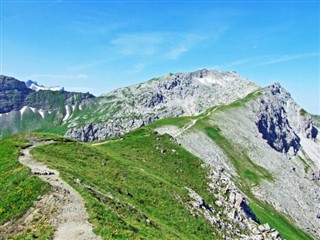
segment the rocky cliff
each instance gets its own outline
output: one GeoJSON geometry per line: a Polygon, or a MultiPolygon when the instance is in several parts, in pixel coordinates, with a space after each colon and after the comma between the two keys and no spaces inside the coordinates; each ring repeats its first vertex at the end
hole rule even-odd
{"type": "Polygon", "coordinates": [[[212,109],[205,117],[201,116],[193,121],[193,125],[179,129],[174,126],[164,126],[157,131],[169,133],[176,138],[179,143],[188,150],[205,161],[208,166],[213,169],[221,168],[225,169],[225,174],[251,202],[260,201],[267,203],[270,207],[264,207],[264,211],[272,211],[273,208],[291,219],[295,224],[310,234],[316,239],[320,238],[319,228],[320,196],[319,180],[320,164],[320,142],[317,127],[313,124],[311,115],[307,114],[292,98],[288,92],[278,84],[274,84],[268,87],[254,92],[244,99],[227,106],[222,106],[212,109]],[[251,184],[245,186],[246,181],[251,184]]]}
{"type": "Polygon", "coordinates": [[[26,97],[33,91],[26,87],[26,86],[24,82],[19,81],[14,78],[1,75],[0,76],[0,114],[9,112],[13,110],[19,110],[24,106],[24,102],[26,98],[26,97]]]}
{"type": "Polygon", "coordinates": [[[101,140],[113,136],[121,135],[131,130],[145,125],[159,119],[170,117],[196,115],[213,106],[229,103],[245,96],[251,92],[259,88],[257,85],[234,72],[222,72],[203,69],[195,72],[185,73],[170,74],[157,78],[152,79],[148,82],[116,90],[107,94],[99,100],[99,104],[96,110],[91,114],[86,113],[83,117],[81,122],[86,124],[79,124],[79,119],[72,122],[66,136],[74,138],[80,141],[88,141],[101,140]]]}
{"type": "Polygon", "coordinates": [[[295,103],[290,94],[277,83],[266,88],[263,93],[260,99],[260,101],[252,105],[257,115],[257,124],[259,131],[264,139],[266,139],[269,145],[278,151],[292,154],[296,154],[301,146],[300,141],[300,137],[297,135],[300,133],[307,138],[312,139],[316,139],[318,132],[312,122],[311,116],[307,114],[302,114],[302,109],[295,103]]]}
{"type": "MultiPolygon", "coordinates": [[[[85,106],[90,105],[94,102],[94,96],[88,93],[76,93],[64,91],[55,91],[45,90],[35,91],[26,87],[25,83],[14,78],[1,75],[0,78],[0,137],[11,135],[22,131],[32,131],[42,129],[57,132],[55,128],[64,125],[67,119],[81,110],[78,108],[85,108],[85,106]]],[[[58,133],[63,133],[66,131],[66,127],[63,126],[58,133]]]]}

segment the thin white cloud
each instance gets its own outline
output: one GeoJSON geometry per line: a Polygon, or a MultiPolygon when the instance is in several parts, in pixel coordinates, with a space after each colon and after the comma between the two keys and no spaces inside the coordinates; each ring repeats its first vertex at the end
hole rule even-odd
{"type": "Polygon", "coordinates": [[[257,57],[248,57],[250,58],[245,58],[233,61],[227,64],[226,67],[233,67],[242,65],[247,64],[249,63],[257,60],[257,57]]]}
{"type": "Polygon", "coordinates": [[[189,50],[186,46],[178,46],[178,47],[173,49],[168,52],[167,57],[170,59],[176,59],[180,57],[181,55],[189,50]]]}
{"type": "Polygon", "coordinates": [[[182,54],[188,52],[194,46],[207,37],[196,34],[192,33],[159,32],[155,32],[153,33],[142,33],[124,34],[115,39],[110,42],[115,49],[122,55],[127,56],[142,56],[147,57],[152,56],[156,56],[157,59],[175,59],[179,58],[182,54]]]}
{"type": "Polygon", "coordinates": [[[111,41],[111,44],[118,49],[119,53],[123,55],[135,55],[150,56],[157,52],[159,48],[159,45],[164,41],[163,36],[162,34],[154,33],[148,33],[138,34],[134,33],[136,34],[125,34],[111,41]]]}
{"type": "Polygon", "coordinates": [[[299,54],[290,55],[286,55],[274,57],[266,56],[267,55],[249,57],[232,61],[231,62],[219,65],[214,65],[208,68],[212,69],[229,70],[232,68],[245,65],[251,67],[265,66],[278,63],[308,58],[313,57],[319,57],[320,55],[318,52],[313,52],[309,53],[299,54]]]}
{"type": "Polygon", "coordinates": [[[176,43],[172,49],[170,49],[166,55],[167,58],[173,60],[178,58],[183,54],[187,52],[200,42],[205,39],[206,39],[206,37],[201,35],[202,36],[195,34],[182,34],[182,35],[175,37],[175,41],[172,41],[176,43]]]}
{"type": "Polygon", "coordinates": [[[316,57],[319,56],[319,52],[310,52],[312,53],[299,54],[291,55],[287,55],[273,58],[269,60],[261,62],[262,63],[255,64],[258,66],[270,65],[272,64],[284,62],[295,60],[308,58],[312,57],[316,57]]]}
{"type": "Polygon", "coordinates": [[[146,64],[142,63],[138,63],[133,66],[133,71],[136,73],[141,72],[146,66],[146,64]]]}

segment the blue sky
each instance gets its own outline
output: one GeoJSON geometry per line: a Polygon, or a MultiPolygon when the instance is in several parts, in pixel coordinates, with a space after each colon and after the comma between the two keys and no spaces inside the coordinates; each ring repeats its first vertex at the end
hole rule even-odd
{"type": "Polygon", "coordinates": [[[318,1],[162,1],[70,1],[66,0],[54,1],[19,1],[1,0],[1,74],[12,76],[24,81],[31,79],[48,86],[57,85],[64,86],[67,90],[80,91],[88,91],[96,95],[102,94],[114,89],[140,82],[171,72],[183,72],[206,68],[227,71],[235,70],[243,76],[263,86],[279,81],[292,95],[301,106],[310,112],[320,114],[319,39],[320,6],[318,1]]]}

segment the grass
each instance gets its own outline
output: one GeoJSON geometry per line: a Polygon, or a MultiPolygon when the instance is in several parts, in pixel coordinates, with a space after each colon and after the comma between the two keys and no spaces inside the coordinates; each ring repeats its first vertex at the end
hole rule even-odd
{"type": "Polygon", "coordinates": [[[35,225],[25,230],[27,231],[23,232],[25,233],[19,234],[11,238],[13,240],[31,240],[35,239],[40,240],[45,240],[52,239],[53,233],[54,235],[54,229],[51,225],[50,227],[44,220],[40,221],[35,225]]]}
{"type": "Polygon", "coordinates": [[[41,127],[33,131],[36,132],[43,132],[55,134],[63,135],[67,132],[68,128],[67,125],[53,125],[48,123],[44,123],[41,127]]]}
{"type": "MultiPolygon", "coordinates": [[[[161,120],[125,135],[121,141],[111,141],[103,145],[94,147],[89,144],[80,143],[52,134],[36,133],[28,135],[44,140],[56,140],[56,143],[39,147],[32,150],[33,157],[60,171],[62,177],[80,193],[84,199],[90,217],[90,221],[94,226],[94,232],[106,239],[212,239],[214,233],[217,240],[221,238],[219,231],[211,226],[204,218],[192,216],[186,208],[186,203],[189,199],[186,187],[193,189],[204,198],[207,204],[214,205],[215,197],[208,192],[208,169],[202,166],[203,162],[173,142],[168,135],[159,135],[151,129],[166,125],[173,125],[181,128],[196,117],[174,117],[161,120]],[[76,178],[80,180],[81,184],[75,183],[76,178]],[[165,154],[161,154],[160,150],[165,150],[165,154]]],[[[283,238],[290,239],[313,239],[294,225],[288,217],[278,212],[270,205],[257,199],[251,191],[252,187],[261,184],[263,180],[274,181],[273,177],[267,170],[251,161],[246,152],[242,151],[229,140],[224,137],[218,127],[209,125],[204,117],[196,125],[221,147],[234,166],[239,176],[234,179],[236,184],[249,198],[250,206],[262,223],[268,222],[271,227],[277,229],[283,238]]],[[[30,176],[28,169],[20,166],[16,160],[19,152],[19,148],[27,147],[29,143],[21,135],[3,140],[0,145],[0,172],[1,180],[0,191],[5,193],[0,198],[0,219],[3,223],[10,219],[16,219],[28,209],[39,195],[45,193],[49,187],[38,179],[30,176]]],[[[22,234],[13,239],[47,239],[52,235],[53,229],[49,226],[39,223],[35,228],[29,230],[22,234]]],[[[219,110],[240,107],[261,94],[259,90],[228,106],[219,106],[219,110]]]]}
{"type": "Polygon", "coordinates": [[[252,162],[246,153],[237,148],[230,142],[220,133],[220,129],[217,127],[209,126],[204,128],[209,137],[217,143],[222,149],[232,163],[236,170],[239,176],[241,183],[245,185],[247,189],[253,186],[261,185],[260,184],[262,180],[274,181],[273,176],[264,168],[252,162]]]}
{"type": "Polygon", "coordinates": [[[159,120],[148,125],[149,128],[157,129],[156,128],[168,125],[178,126],[177,127],[181,128],[186,124],[190,122],[190,120],[197,118],[195,117],[183,116],[185,117],[172,117],[159,120]]]}
{"type": "Polygon", "coordinates": [[[300,115],[303,116],[307,115],[308,113],[305,109],[301,108],[300,111],[300,115]]]}
{"type": "Polygon", "coordinates": [[[219,110],[221,111],[230,109],[235,108],[241,107],[245,105],[247,103],[258,98],[262,95],[263,89],[259,89],[250,93],[246,96],[243,98],[239,99],[235,101],[230,104],[224,105],[219,106],[219,110]]]}
{"type": "MultiPolygon", "coordinates": [[[[262,181],[274,181],[274,176],[264,168],[252,162],[246,152],[222,135],[221,131],[218,126],[214,126],[208,123],[207,119],[205,118],[198,121],[195,127],[199,130],[206,132],[209,137],[221,148],[236,169],[238,176],[234,178],[234,182],[243,193],[249,198],[250,206],[261,223],[268,223],[272,228],[276,228],[284,239],[313,239],[310,235],[306,233],[293,224],[291,220],[284,214],[280,213],[269,204],[265,202],[263,202],[256,198],[252,192],[252,187],[260,185],[262,181]]],[[[218,110],[223,111],[244,106],[248,102],[256,98],[261,95],[261,89],[248,95],[243,99],[237,101],[229,105],[218,106],[218,110]]]]}
{"type": "Polygon", "coordinates": [[[306,160],[299,156],[298,157],[299,161],[300,160],[304,167],[304,172],[307,174],[310,168],[310,167],[306,160]]]}
{"type": "Polygon", "coordinates": [[[289,222],[288,218],[276,211],[273,207],[266,203],[260,201],[256,199],[252,199],[251,202],[250,206],[262,224],[264,223],[268,223],[272,228],[276,228],[281,235],[282,239],[299,240],[312,240],[313,238],[309,235],[298,228],[290,221],[289,222]]]}
{"type": "Polygon", "coordinates": [[[208,126],[205,129],[209,137],[219,145],[235,168],[238,174],[238,178],[235,182],[239,189],[245,193],[249,198],[250,206],[262,224],[263,223],[268,223],[272,228],[276,228],[282,236],[282,238],[296,240],[304,239],[305,240],[314,238],[304,232],[292,223],[285,215],[278,212],[269,204],[261,201],[255,197],[251,190],[253,186],[259,185],[263,180],[274,181],[273,176],[264,168],[252,162],[246,153],[242,152],[241,149],[230,142],[222,135],[218,127],[208,126]]]}
{"type": "Polygon", "coordinates": [[[311,115],[312,117],[313,122],[316,127],[320,128],[320,116],[318,115],[311,115]]]}
{"type": "MultiPolygon", "coordinates": [[[[238,187],[249,197],[250,205],[262,224],[268,222],[271,227],[275,228],[280,232],[282,237],[286,239],[313,239],[312,237],[304,232],[292,223],[287,216],[284,215],[275,210],[271,205],[261,201],[255,197],[251,191],[252,187],[259,185],[263,180],[274,181],[274,176],[264,168],[252,162],[246,153],[232,143],[222,135],[220,129],[216,126],[212,126],[206,122],[206,117],[196,123],[196,127],[207,133],[210,138],[217,143],[227,156],[235,168],[238,174],[238,179],[234,179],[238,187]]],[[[231,110],[234,108],[238,108],[253,100],[258,98],[262,93],[261,89],[249,94],[244,98],[227,105],[218,106],[219,111],[231,110]]],[[[163,122],[159,121],[153,124],[156,126],[169,125],[174,125],[182,127],[190,121],[190,118],[186,118],[182,120],[176,119],[165,119],[163,122]]]]}
{"type": "MultiPolygon", "coordinates": [[[[21,216],[30,208],[35,200],[41,195],[45,194],[50,189],[49,185],[43,182],[38,178],[30,175],[30,170],[26,167],[23,166],[17,161],[20,149],[27,147],[31,144],[21,136],[15,136],[13,137],[7,138],[0,141],[0,217],[0,225],[12,220],[18,219],[21,216]]],[[[46,232],[43,228],[39,227],[39,231],[46,232]]],[[[31,238],[23,238],[27,240],[31,238]]],[[[49,226],[42,226],[46,228],[49,226]]]]}
{"type": "Polygon", "coordinates": [[[91,221],[95,227],[94,231],[105,239],[205,239],[212,238],[213,231],[219,239],[219,232],[211,226],[205,219],[200,217],[196,218],[192,216],[186,208],[185,204],[189,199],[186,187],[193,189],[203,197],[207,203],[213,205],[215,198],[208,192],[207,177],[209,170],[200,166],[203,162],[170,140],[170,136],[166,135],[160,136],[150,129],[145,128],[137,130],[126,135],[121,140],[94,147],[90,145],[76,142],[59,143],[43,146],[33,149],[32,153],[36,159],[46,162],[50,167],[58,169],[65,180],[80,192],[85,200],[91,221]],[[74,179],[80,179],[82,183],[92,186],[95,190],[89,191],[82,185],[75,184],[74,179]],[[160,153],[160,149],[166,149],[165,155],[160,153]],[[107,197],[112,194],[113,198],[107,197]],[[173,148],[176,152],[172,153],[173,148]]]}

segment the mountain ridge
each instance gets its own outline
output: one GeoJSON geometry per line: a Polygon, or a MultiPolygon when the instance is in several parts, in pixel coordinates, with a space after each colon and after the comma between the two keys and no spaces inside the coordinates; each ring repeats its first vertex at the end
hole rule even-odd
{"type": "MultiPolygon", "coordinates": [[[[51,144],[36,148],[32,152],[34,158],[59,171],[64,179],[82,195],[95,233],[105,239],[122,238],[131,238],[250,239],[319,239],[320,198],[319,177],[320,163],[320,145],[318,129],[314,124],[311,115],[307,113],[294,101],[289,93],[278,83],[262,88],[232,72],[223,72],[200,70],[192,73],[169,74],[141,84],[115,90],[104,96],[95,98],[90,96],[48,91],[30,91],[25,98],[30,100],[29,106],[0,115],[0,127],[4,128],[14,120],[18,126],[25,123],[46,121],[50,129],[40,129],[40,131],[60,131],[63,136],[68,130],[83,128],[83,133],[72,130],[75,139],[89,141],[114,137],[106,141],[95,144],[78,142],[58,136],[39,133],[27,133],[2,140],[3,146],[18,151],[20,147],[29,146],[30,142],[56,140],[51,144]],[[55,123],[47,116],[56,116],[55,123]],[[51,106],[57,107],[56,111],[51,112],[51,106]]],[[[17,209],[8,207],[9,198],[4,203],[0,202],[0,220],[4,221],[10,217],[10,212],[17,214],[17,209]],[[5,218],[1,218],[3,209],[6,213],[5,218]]],[[[28,223],[16,230],[15,223],[24,222],[23,218],[6,224],[18,234],[28,234],[28,223]]],[[[42,228],[38,221],[37,229],[52,235],[54,226],[42,228]]],[[[6,194],[16,194],[14,180],[6,194]]],[[[14,176],[15,172],[0,168],[7,176],[14,176]]],[[[13,234],[4,227],[0,227],[0,233],[13,234]]],[[[30,199],[35,199],[35,192],[23,193],[30,195],[30,199]]],[[[26,202],[23,209],[32,204],[31,200],[26,202]]]]}

